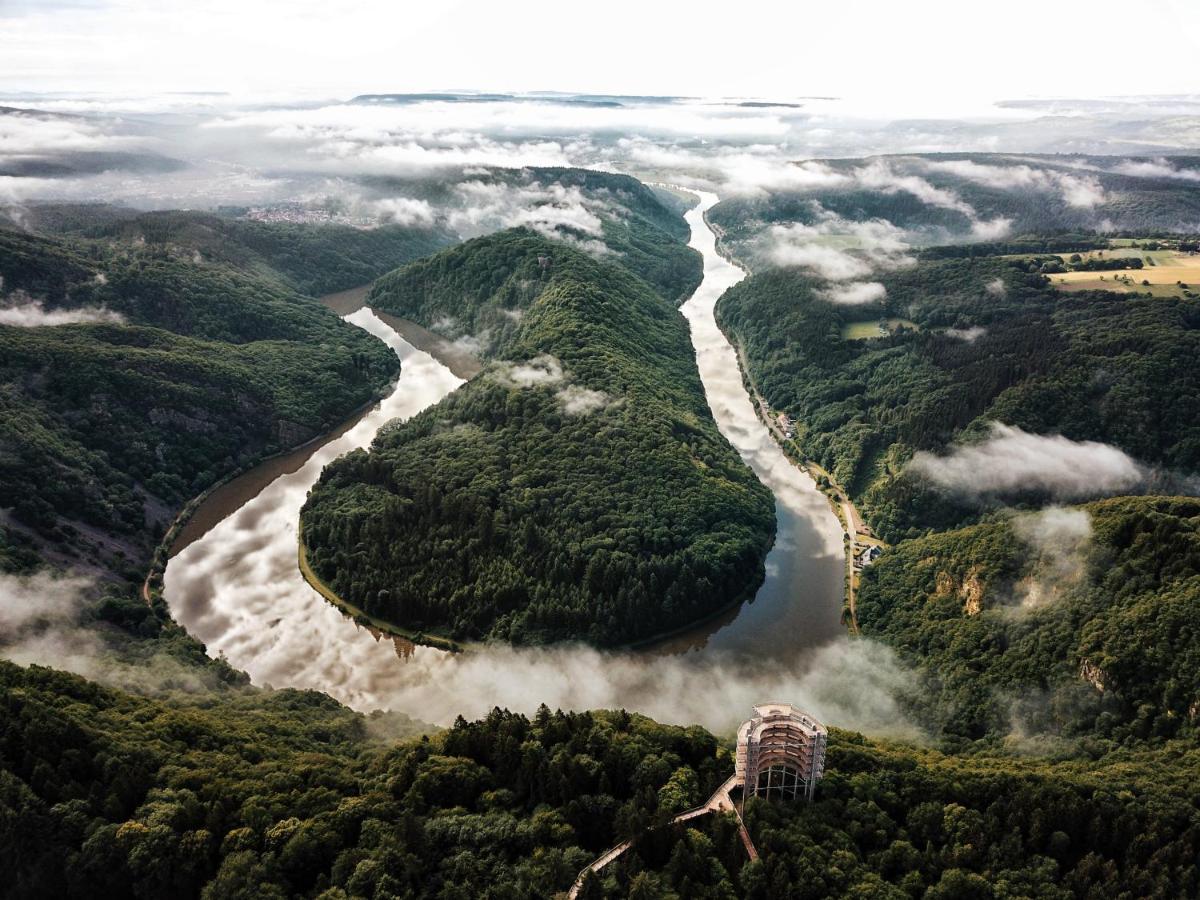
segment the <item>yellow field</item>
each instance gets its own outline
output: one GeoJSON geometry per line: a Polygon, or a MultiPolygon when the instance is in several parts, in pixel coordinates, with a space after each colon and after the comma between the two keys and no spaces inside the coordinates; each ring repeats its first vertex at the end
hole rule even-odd
{"type": "MultiPolygon", "coordinates": [[[[1146,263],[1142,269],[1105,272],[1073,272],[1050,275],[1053,286],[1065,291],[1100,290],[1148,293],[1158,296],[1183,296],[1184,287],[1179,286],[1180,281],[1194,294],[1200,294],[1200,254],[1179,253],[1171,250],[1146,251],[1129,248],[1115,248],[1103,251],[1105,259],[1120,256],[1133,256],[1153,260],[1154,264],[1146,263]],[[1148,280],[1149,286],[1142,284],[1148,280]]],[[[1095,251],[1080,255],[1084,258],[1092,258],[1098,255],[1095,251]]]]}

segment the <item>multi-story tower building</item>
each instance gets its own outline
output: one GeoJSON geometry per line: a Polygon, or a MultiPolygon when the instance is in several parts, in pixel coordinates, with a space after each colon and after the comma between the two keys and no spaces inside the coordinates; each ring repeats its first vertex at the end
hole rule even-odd
{"type": "Polygon", "coordinates": [[[743,788],[743,797],[753,796],[812,799],[816,783],[823,776],[827,729],[817,720],[786,703],[766,703],[754,707],[754,716],[742,724],[738,732],[735,773],[743,788]]]}

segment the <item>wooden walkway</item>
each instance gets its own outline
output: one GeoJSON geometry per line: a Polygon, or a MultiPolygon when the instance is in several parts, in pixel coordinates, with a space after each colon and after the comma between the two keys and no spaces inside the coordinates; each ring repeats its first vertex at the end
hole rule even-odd
{"type": "MultiPolygon", "coordinates": [[[[734,774],[722,784],[703,805],[691,809],[677,815],[671,820],[671,824],[681,823],[717,812],[733,812],[738,820],[740,837],[750,860],[757,860],[759,856],[739,812],[730,795],[730,791],[741,784],[734,774]]],[[[609,849],[580,872],[567,894],[568,900],[575,900],[583,884],[584,879],[589,872],[598,872],[618,858],[633,845],[635,839],[631,838],[609,849]]]]}

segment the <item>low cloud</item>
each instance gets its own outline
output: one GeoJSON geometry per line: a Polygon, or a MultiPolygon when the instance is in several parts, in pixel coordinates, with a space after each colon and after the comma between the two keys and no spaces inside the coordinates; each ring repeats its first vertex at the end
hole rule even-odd
{"type": "Polygon", "coordinates": [[[97,323],[122,324],[125,320],[120,314],[102,307],[84,307],[73,309],[62,309],[46,310],[41,301],[31,300],[23,300],[14,305],[4,307],[0,307],[0,325],[29,328],[57,326],[73,324],[97,323]]]}
{"type": "Polygon", "coordinates": [[[860,305],[883,300],[887,293],[885,286],[878,282],[855,282],[836,286],[820,292],[820,296],[832,303],[842,305],[860,305]]]}
{"type": "Polygon", "coordinates": [[[1030,575],[1017,585],[1017,594],[1021,608],[1026,610],[1041,607],[1057,599],[1066,588],[1079,582],[1084,574],[1086,565],[1086,552],[1091,542],[1092,528],[1090,515],[1084,510],[1052,506],[1035,513],[1015,515],[1010,524],[1016,534],[1032,551],[1032,563],[1030,575]]]}
{"type": "Polygon", "coordinates": [[[1160,157],[1153,160],[1127,160],[1113,167],[1111,171],[1121,174],[1138,177],[1170,178],[1196,182],[1200,182],[1200,170],[1194,169],[1177,168],[1173,163],[1164,157],[1160,157]]]}
{"type": "Polygon", "coordinates": [[[556,393],[561,408],[565,414],[575,416],[584,416],[604,409],[614,404],[614,398],[602,391],[593,390],[577,385],[569,385],[556,393]]]}
{"type": "Polygon", "coordinates": [[[872,267],[864,260],[832,245],[817,242],[816,233],[808,226],[800,224],[771,226],[767,235],[770,246],[767,255],[771,262],[782,267],[801,267],[811,269],[821,278],[831,281],[839,281],[862,278],[872,273],[872,267]]]}
{"type": "Polygon", "coordinates": [[[216,677],[195,666],[185,664],[168,654],[140,645],[134,648],[127,660],[103,638],[104,625],[84,620],[86,608],[97,587],[93,580],[85,577],[41,572],[23,576],[0,574],[0,657],[20,665],[40,665],[71,672],[119,689],[145,694],[178,691],[196,692],[211,689],[216,677]]]}
{"type": "Polygon", "coordinates": [[[1012,219],[1004,217],[998,217],[991,220],[985,220],[977,219],[972,223],[971,230],[973,236],[978,239],[984,241],[998,240],[1009,235],[1012,224],[1012,219]]]}
{"type": "Polygon", "coordinates": [[[972,326],[964,329],[954,328],[948,328],[943,332],[947,336],[970,343],[973,343],[986,333],[986,328],[979,326],[972,326]]]}
{"type": "Polygon", "coordinates": [[[969,160],[923,161],[926,171],[946,173],[993,189],[1057,192],[1068,205],[1083,208],[1091,208],[1105,201],[1105,193],[1098,179],[1093,176],[1081,176],[1039,168],[1023,164],[1006,166],[986,164],[969,160]]]}
{"type": "Polygon", "coordinates": [[[900,268],[912,263],[902,230],[885,220],[849,221],[825,210],[819,203],[813,203],[818,220],[814,224],[792,223],[771,226],[766,233],[761,254],[775,265],[808,268],[827,281],[845,281],[865,278],[875,271],[900,268]]]}
{"type": "Polygon", "coordinates": [[[397,197],[384,199],[376,202],[375,206],[377,216],[379,220],[407,227],[430,226],[434,224],[436,216],[433,208],[428,201],[404,197],[397,197]]]}
{"type": "Polygon", "coordinates": [[[1074,176],[1062,174],[1058,178],[1060,188],[1063,198],[1067,204],[1074,207],[1089,209],[1106,202],[1106,195],[1104,189],[1097,178],[1093,176],[1074,176]]]}
{"type": "Polygon", "coordinates": [[[973,208],[952,191],[937,187],[919,176],[899,174],[885,160],[875,160],[854,172],[859,185],[889,194],[903,192],[910,194],[928,205],[955,211],[974,219],[976,214],[973,208]]]}
{"type": "Polygon", "coordinates": [[[989,437],[978,443],[959,446],[943,457],[922,451],[913,457],[908,469],[944,489],[965,496],[1004,495],[1033,490],[1042,491],[1061,499],[1074,499],[1120,493],[1134,488],[1146,477],[1143,468],[1119,448],[1092,441],[1076,442],[1059,435],[1038,435],[996,422],[992,424],[989,437]]]}
{"type": "Polygon", "coordinates": [[[603,235],[603,222],[599,214],[610,210],[603,202],[585,196],[578,186],[544,185],[536,183],[525,185],[470,180],[456,185],[454,189],[456,208],[449,209],[447,216],[450,226],[464,237],[471,237],[505,228],[526,226],[550,238],[582,235],[600,239],[603,235]]]}
{"type": "Polygon", "coordinates": [[[507,386],[519,388],[527,388],[558,384],[564,381],[565,375],[560,360],[548,354],[542,354],[524,363],[500,363],[494,371],[494,377],[507,386]]]}
{"type": "Polygon", "coordinates": [[[1005,283],[1002,278],[998,277],[988,282],[985,286],[985,292],[991,296],[1000,297],[1006,296],[1007,292],[1007,288],[1005,283]]]}

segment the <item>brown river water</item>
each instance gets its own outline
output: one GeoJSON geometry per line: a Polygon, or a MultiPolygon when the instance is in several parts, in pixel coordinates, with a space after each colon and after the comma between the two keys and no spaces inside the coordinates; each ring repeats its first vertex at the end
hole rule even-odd
{"type": "Polygon", "coordinates": [[[645,650],[600,651],[577,644],[540,648],[482,647],[457,655],[383,636],[358,626],[315,592],[301,577],[297,563],[298,512],[325,464],[351,449],[367,446],[378,429],[392,419],[409,417],[441,399],[478,371],[478,363],[412,323],[382,317],[362,306],[363,289],[325,298],[345,319],[386,342],[401,358],[402,372],[390,396],[324,441],[268,462],[212,494],[176,543],[164,577],[164,594],[175,618],[217,655],[249,673],[255,684],[321,690],[358,709],[392,708],[436,725],[484,714],[495,705],[532,713],[539,703],[571,709],[623,707],[669,721],[726,729],[742,719],[750,703],[785,698],[840,724],[871,730],[887,729],[898,719],[890,688],[900,676],[889,654],[874,643],[848,639],[840,625],[844,564],[841,526],[810,478],[788,461],[756,415],[738,370],[735,352],[714,323],[713,310],[718,297],[745,274],[718,255],[703,214],[718,198],[704,193],[699,207],[688,214],[693,246],[704,255],[704,282],[681,310],[689,322],[705,391],[720,429],[775,496],[779,535],[766,560],[766,579],[753,600],[645,650]]]}

